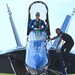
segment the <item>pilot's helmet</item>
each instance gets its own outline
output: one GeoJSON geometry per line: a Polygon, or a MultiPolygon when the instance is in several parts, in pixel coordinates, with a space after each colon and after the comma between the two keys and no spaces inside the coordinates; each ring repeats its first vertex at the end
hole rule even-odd
{"type": "Polygon", "coordinates": [[[38,12],[36,12],[36,16],[40,16],[40,13],[38,12]]]}

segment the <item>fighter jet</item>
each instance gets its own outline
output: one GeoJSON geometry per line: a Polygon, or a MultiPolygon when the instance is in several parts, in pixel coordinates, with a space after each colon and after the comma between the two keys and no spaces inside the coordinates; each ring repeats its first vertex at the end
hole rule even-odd
{"type": "MultiPolygon", "coordinates": [[[[30,5],[28,11],[28,21],[27,36],[27,42],[26,47],[23,47],[22,45],[17,31],[12,17],[12,13],[7,3],[6,5],[8,10],[10,22],[12,27],[16,42],[17,46],[15,48],[7,50],[2,51],[1,49],[0,53],[0,57],[4,57],[3,58],[7,57],[10,62],[12,68],[15,75],[42,75],[40,74],[44,75],[48,75],[51,74],[48,72],[51,72],[57,75],[59,74],[60,75],[65,75],[67,74],[64,67],[63,63],[62,58],[60,55],[60,48],[57,50],[54,49],[59,39],[59,38],[55,40],[51,47],[48,50],[46,46],[47,44],[47,38],[49,38],[51,34],[50,33],[49,17],[47,16],[49,16],[48,13],[48,7],[44,2],[40,1],[36,1],[31,4],[30,5]],[[32,20],[31,17],[31,11],[30,13],[31,7],[35,4],[39,3],[38,4],[40,3],[44,5],[47,11],[46,13],[46,17],[45,21],[47,25],[47,27],[46,31],[34,31],[30,30],[29,25],[30,21],[32,20]],[[59,55],[58,56],[61,68],[61,71],[58,72],[58,71],[51,69],[53,68],[50,68],[54,66],[49,67],[50,63],[50,57],[49,57],[51,53],[52,52],[53,52],[52,55],[54,55],[54,53],[59,55]]],[[[67,32],[68,29],[70,24],[71,19],[75,12],[75,11],[74,9],[71,15],[67,15],[63,24],[61,28],[61,29],[63,32],[67,32]]]]}

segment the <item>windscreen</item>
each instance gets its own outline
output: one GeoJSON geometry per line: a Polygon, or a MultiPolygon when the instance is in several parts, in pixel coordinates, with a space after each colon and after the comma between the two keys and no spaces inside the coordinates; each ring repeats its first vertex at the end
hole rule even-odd
{"type": "Polygon", "coordinates": [[[28,37],[28,41],[46,41],[47,34],[45,33],[47,32],[42,31],[36,32],[38,31],[31,31],[28,37]]]}
{"type": "Polygon", "coordinates": [[[44,22],[46,18],[46,14],[47,10],[44,4],[40,3],[35,3],[37,4],[33,4],[31,7],[30,14],[31,12],[31,19],[35,19],[35,16],[36,12],[40,12],[40,19],[44,20],[44,22]]]}

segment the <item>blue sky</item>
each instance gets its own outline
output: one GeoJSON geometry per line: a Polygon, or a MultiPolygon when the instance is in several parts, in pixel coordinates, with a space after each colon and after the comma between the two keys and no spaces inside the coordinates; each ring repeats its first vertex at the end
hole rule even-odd
{"type": "MultiPolygon", "coordinates": [[[[16,46],[16,44],[13,33],[10,22],[9,17],[7,10],[6,3],[8,3],[8,5],[9,5],[12,12],[12,14],[17,30],[21,40],[23,46],[24,45],[25,47],[26,39],[27,24],[28,20],[28,8],[31,3],[35,1],[36,0],[0,0],[0,50],[10,49],[16,46]]],[[[51,36],[52,38],[55,34],[56,36],[55,30],[57,27],[61,27],[62,24],[67,14],[71,15],[70,14],[72,13],[73,9],[75,6],[75,0],[40,0],[46,3],[49,9],[49,17],[51,32],[51,36]]],[[[75,22],[74,19],[75,21],[75,17],[74,15],[70,24],[70,26],[68,32],[73,38],[75,41],[75,33],[74,35],[75,29],[74,31],[75,27],[74,29],[75,22]]],[[[41,15],[41,19],[43,19],[43,14],[42,14],[41,15]]],[[[46,9],[43,9],[42,11],[42,13],[43,13],[46,11],[43,11],[44,10],[46,9]]],[[[74,45],[73,50],[75,50],[75,46],[74,45]]],[[[43,6],[39,7],[42,8],[42,7],[43,6]]],[[[37,9],[37,8],[38,7],[34,8],[37,9]]]]}

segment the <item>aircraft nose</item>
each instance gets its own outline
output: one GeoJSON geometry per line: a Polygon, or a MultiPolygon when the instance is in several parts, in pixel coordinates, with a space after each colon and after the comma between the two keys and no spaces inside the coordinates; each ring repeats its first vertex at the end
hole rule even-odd
{"type": "Polygon", "coordinates": [[[36,69],[40,66],[41,58],[39,54],[37,54],[33,56],[33,58],[35,69],[36,69]]]}

